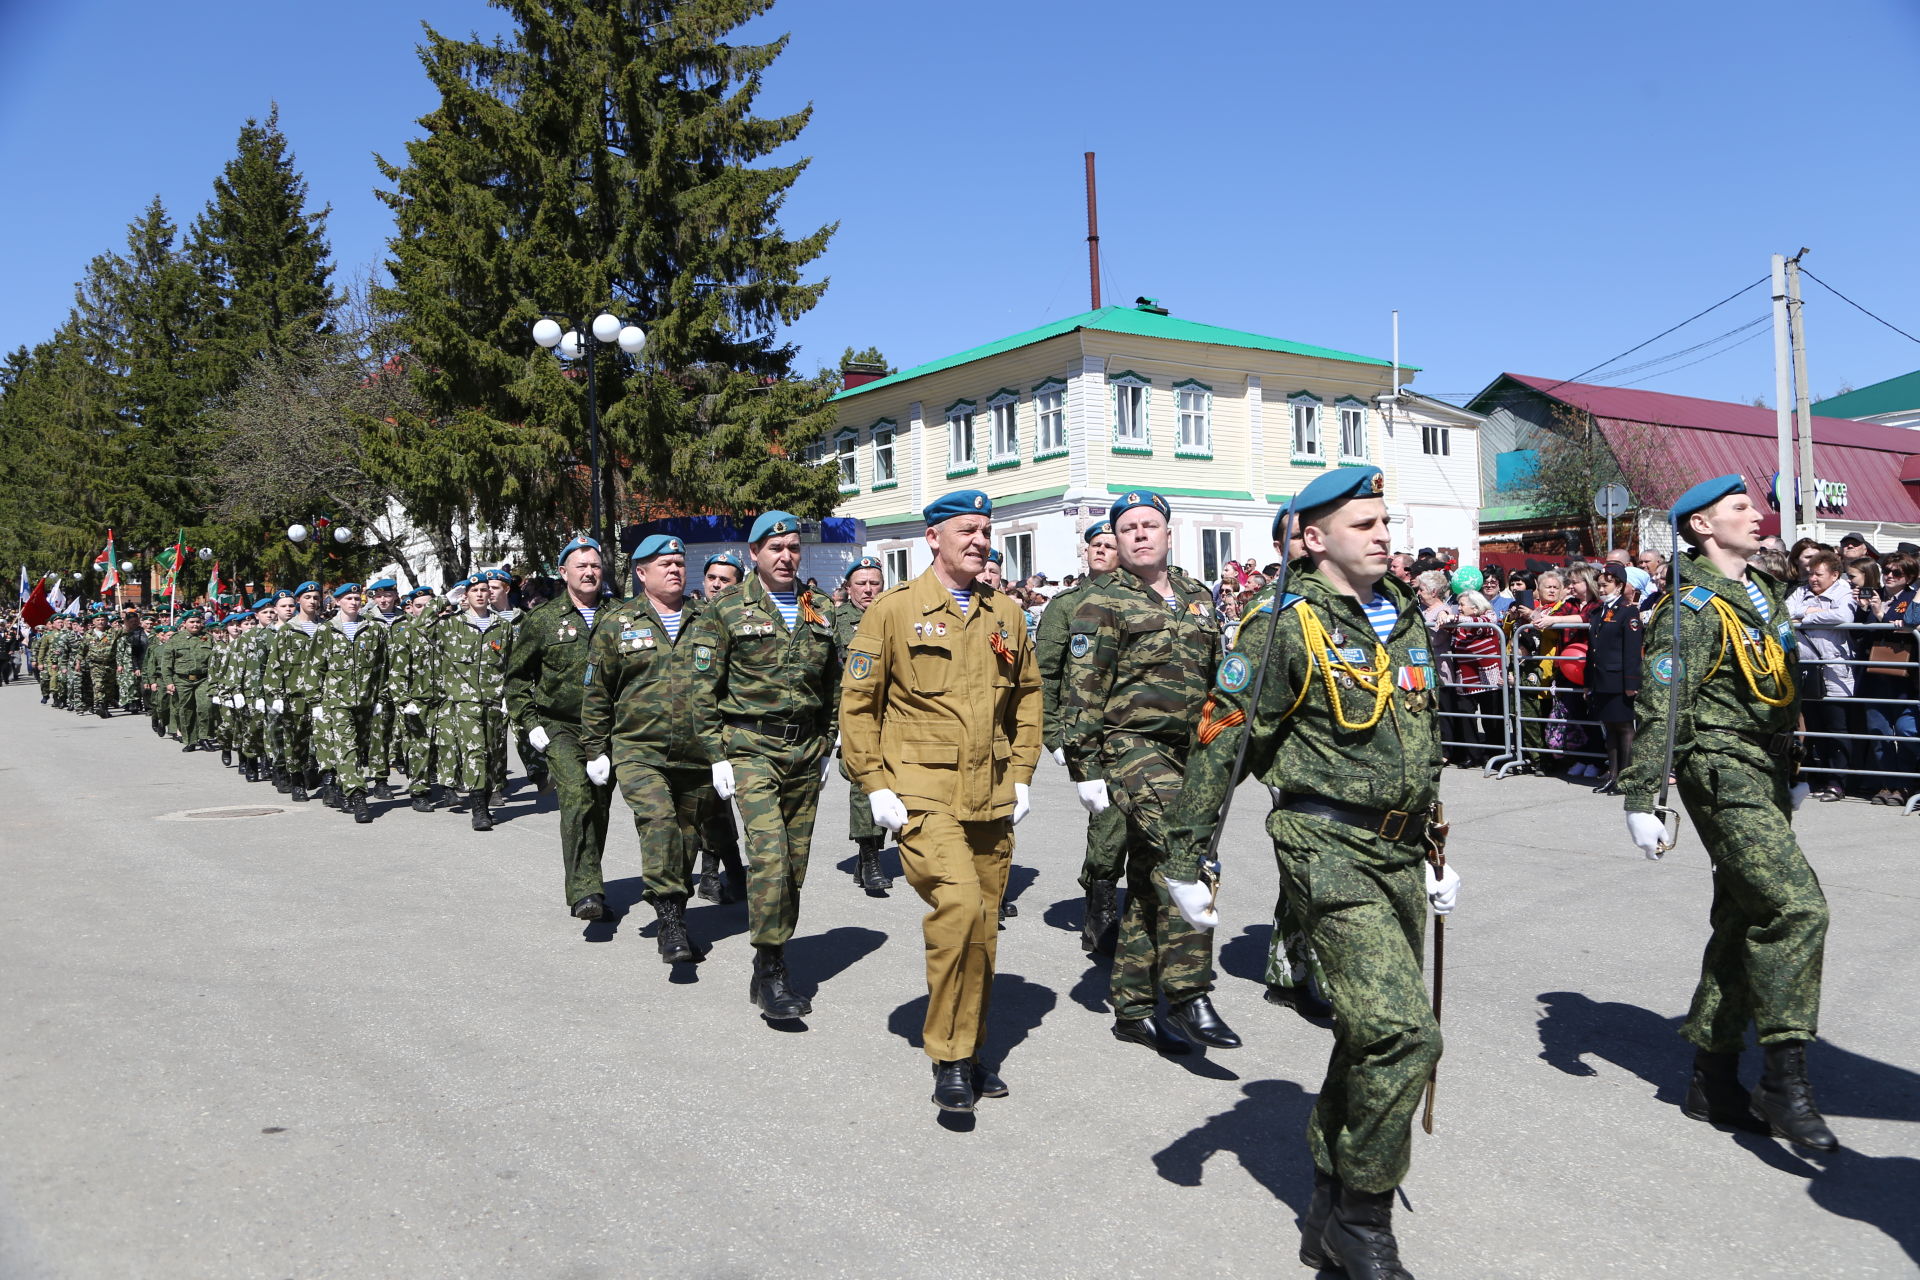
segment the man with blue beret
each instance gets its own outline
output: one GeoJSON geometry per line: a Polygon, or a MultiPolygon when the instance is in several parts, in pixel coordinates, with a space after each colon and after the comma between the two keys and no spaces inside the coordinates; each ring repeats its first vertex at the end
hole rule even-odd
{"type": "Polygon", "coordinates": [[[765,1019],[777,1022],[807,1015],[812,1005],[789,984],[784,948],[797,923],[819,793],[830,758],[838,696],[839,656],[832,639],[829,598],[798,583],[802,526],[793,514],[774,510],[757,516],[748,535],[753,574],[694,619],[690,631],[701,744],[719,800],[735,799],[745,833],[749,932],[756,956],[749,994],[765,1019]]]}
{"type": "Polygon", "coordinates": [[[357,824],[372,821],[367,805],[370,770],[375,758],[374,720],[376,703],[384,703],[389,630],[365,616],[366,595],[360,584],[346,582],[332,592],[339,610],[315,638],[312,659],[316,697],[312,711],[317,762],[323,773],[323,797],[329,805],[351,813],[357,824]]]}
{"type": "Polygon", "coordinates": [[[998,549],[991,549],[988,554],[986,567],[980,579],[997,590],[1004,590],[1003,566],[1004,562],[1003,553],[998,549]]]}
{"type": "Polygon", "coordinates": [[[407,594],[404,604],[405,620],[395,626],[389,637],[386,703],[395,713],[392,756],[395,767],[407,775],[410,806],[415,812],[433,812],[439,787],[433,723],[440,697],[432,672],[431,631],[438,621],[458,610],[450,595],[422,586],[407,594]]]}
{"type": "MultiPolygon", "coordinates": [[[[738,834],[731,804],[717,802],[710,807],[699,834],[700,872],[695,881],[695,893],[704,900],[722,904],[745,900],[746,892],[746,870],[740,854],[738,834]]],[[[728,550],[711,554],[704,560],[701,592],[704,603],[711,604],[723,594],[740,586],[745,570],[745,561],[737,551],[728,550]]]]}
{"type": "Polygon", "coordinates": [[[1725,475],[1703,482],[1681,495],[1669,512],[1677,539],[1673,586],[1646,626],[1642,681],[1631,761],[1621,781],[1630,837],[1649,859],[1659,860],[1667,847],[1660,809],[1671,774],[1713,865],[1711,931],[1690,1011],[1679,1033],[1696,1048],[1684,1115],[1722,1128],[1766,1131],[1814,1152],[1832,1152],[1839,1144],[1815,1105],[1804,1056],[1817,1031],[1828,908],[1820,885],[1793,835],[1791,817],[1809,790],[1795,781],[1800,695],[1793,659],[1796,643],[1784,585],[1747,561],[1760,547],[1763,510],[1748,496],[1743,476],[1725,475]],[[1754,1025],[1765,1060],[1760,1083],[1749,1095],[1741,1086],[1737,1071],[1749,1024],[1754,1025]]]}
{"type": "Polygon", "coordinates": [[[1151,489],[1129,490],[1112,504],[1108,516],[1117,544],[1117,567],[1091,579],[1069,622],[1068,654],[1060,694],[1062,750],[1084,806],[1097,818],[1111,806],[1125,814],[1127,901],[1120,918],[1110,988],[1114,1037],[1167,1054],[1190,1054],[1195,1043],[1224,1050],[1242,1043],[1213,1007],[1212,933],[1185,922],[1155,879],[1168,858],[1167,817],[1179,793],[1189,747],[1220,658],[1220,629],[1209,588],[1171,564],[1171,510],[1166,498],[1151,489]],[[1168,1007],[1164,1024],[1156,1015],[1163,995],[1168,1007]]]}
{"type": "Polygon", "coordinates": [[[292,612],[290,600],[284,608],[271,592],[253,601],[253,612],[257,625],[243,632],[232,656],[234,667],[233,694],[238,699],[239,732],[237,747],[241,776],[249,782],[272,781],[276,750],[273,737],[276,727],[268,708],[263,679],[266,660],[273,640],[285,617],[292,612]]]}
{"type": "Polygon", "coordinates": [[[279,766],[292,800],[304,803],[319,785],[318,770],[313,751],[312,714],[319,692],[312,659],[316,640],[325,623],[322,612],[323,590],[318,582],[308,581],[293,589],[291,596],[297,608],[274,636],[263,668],[263,684],[269,709],[277,719],[279,766]]]}
{"type": "MultiPolygon", "coordinates": [[[[370,798],[391,800],[393,793],[389,779],[392,771],[400,767],[396,728],[400,718],[385,688],[386,675],[383,671],[382,685],[373,704],[367,765],[370,798]]],[[[391,662],[396,627],[407,619],[408,615],[400,606],[400,591],[393,577],[381,577],[367,584],[369,606],[362,615],[386,632],[387,662],[391,662]]]]}
{"type": "MultiPolygon", "coordinates": [[[[1043,747],[1062,767],[1067,763],[1062,743],[1064,723],[1060,697],[1061,683],[1066,669],[1070,623],[1079,603],[1095,578],[1112,571],[1118,562],[1118,546],[1110,520],[1101,519],[1089,525],[1082,534],[1086,572],[1080,581],[1052,596],[1042,614],[1035,637],[1035,652],[1043,689],[1043,747]]],[[[1126,839],[1126,820],[1122,810],[1111,806],[1089,817],[1086,845],[1079,881],[1085,894],[1081,940],[1083,951],[1112,955],[1118,926],[1117,883],[1122,873],[1126,839]]]]}
{"type": "Polygon", "coordinates": [[[467,810],[476,833],[493,830],[492,799],[506,796],[507,752],[507,721],[504,709],[506,671],[510,658],[512,626],[493,611],[493,594],[484,575],[464,592],[464,609],[438,620],[425,633],[425,652],[415,659],[438,698],[431,723],[436,779],[457,795],[454,811],[467,810]]]}
{"type": "Polygon", "coordinates": [[[1433,643],[1411,590],[1390,575],[1391,537],[1380,469],[1364,465],[1331,470],[1304,488],[1289,507],[1306,555],[1289,569],[1286,597],[1260,601],[1245,617],[1201,713],[1173,825],[1165,885],[1190,924],[1217,925],[1212,886],[1200,880],[1224,798],[1240,779],[1233,773],[1242,734],[1250,735],[1244,764],[1276,797],[1268,824],[1285,892],[1299,909],[1335,1008],[1333,1055],[1308,1129],[1315,1188],[1302,1222],[1301,1262],[1358,1277],[1402,1277],[1391,1201],[1409,1166],[1411,1119],[1441,1051],[1441,1038],[1421,973],[1427,911],[1448,913],[1456,902],[1458,876],[1430,868],[1425,855],[1441,838],[1435,814],[1441,764],[1433,643]]]}
{"type": "MultiPolygon", "coordinates": [[[[881,896],[891,889],[892,881],[880,868],[879,853],[885,842],[885,830],[874,821],[863,791],[851,781],[843,759],[839,771],[850,780],[849,837],[857,846],[853,877],[857,885],[871,896],[881,896]]],[[[835,645],[843,654],[850,644],[867,609],[880,594],[884,585],[884,569],[879,558],[862,555],[849,565],[844,577],[847,600],[834,608],[831,615],[835,645]]]]}
{"type": "Polygon", "coordinates": [[[232,766],[232,752],[237,736],[232,705],[238,671],[233,659],[238,650],[235,642],[242,615],[236,612],[210,622],[206,632],[213,645],[205,687],[208,710],[208,749],[219,748],[222,766],[232,766]]]}
{"type": "Polygon", "coordinates": [[[992,502],[982,491],[964,490],[937,499],[923,511],[932,566],[917,578],[882,595],[870,605],[847,652],[841,691],[841,735],[846,766],[880,826],[897,833],[903,873],[930,910],[922,920],[928,1002],[921,1037],[934,1074],[933,1103],[943,1111],[972,1111],[978,1098],[1007,1096],[1008,1088],[983,1056],[997,949],[998,910],[1012,863],[1013,827],[1028,813],[1030,781],[1041,750],[1041,689],[1022,609],[982,579],[991,542],[992,502]]]}

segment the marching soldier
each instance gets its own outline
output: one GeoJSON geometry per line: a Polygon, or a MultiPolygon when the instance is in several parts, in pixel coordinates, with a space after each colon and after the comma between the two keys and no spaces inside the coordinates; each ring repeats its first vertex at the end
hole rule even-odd
{"type": "Polygon", "coordinates": [[[234,695],[239,726],[236,745],[241,775],[248,782],[270,781],[271,777],[270,752],[267,743],[267,713],[264,688],[261,680],[267,649],[279,620],[272,596],[254,599],[251,608],[251,625],[243,627],[232,657],[234,672],[234,695]]]}
{"type": "MultiPolygon", "coordinates": [[[[703,899],[719,905],[743,900],[746,892],[746,870],[740,854],[738,834],[731,804],[716,797],[700,826],[701,870],[695,881],[695,893],[703,899]]],[[[709,555],[703,566],[703,601],[708,605],[741,583],[745,563],[737,552],[730,550],[709,555]]]]}
{"type": "Polygon", "coordinates": [[[153,639],[149,642],[142,664],[142,674],[145,691],[144,699],[155,735],[164,738],[167,732],[168,708],[169,699],[161,679],[161,670],[166,650],[174,634],[172,623],[157,622],[153,639]]]}
{"type": "Polygon", "coordinates": [[[241,615],[236,613],[214,621],[206,630],[213,647],[205,688],[208,711],[207,719],[208,741],[207,749],[219,748],[222,766],[231,766],[234,741],[232,701],[236,696],[238,674],[233,660],[237,651],[235,638],[241,623],[241,615]]]}
{"type": "Polygon", "coordinates": [[[91,622],[85,623],[75,620],[67,632],[66,643],[62,652],[62,664],[65,675],[66,708],[76,714],[87,714],[91,709],[91,683],[89,677],[90,667],[87,658],[91,622]]]}
{"type": "MultiPolygon", "coordinates": [[[[490,605],[495,615],[505,621],[516,635],[524,611],[511,606],[511,595],[515,582],[514,576],[503,569],[488,571],[486,575],[490,605]]],[[[510,724],[510,730],[518,757],[537,793],[546,793],[550,785],[547,764],[544,754],[534,750],[529,739],[529,730],[510,724]]]]}
{"type": "Polygon", "coordinates": [[[1344,1271],[1354,1280],[1404,1277],[1391,1224],[1392,1196],[1409,1167],[1411,1115],[1442,1050],[1439,1029],[1423,984],[1422,952],[1427,910],[1452,911],[1459,877],[1421,869],[1442,766],[1434,698],[1436,668],[1424,618],[1406,588],[1389,574],[1390,536],[1379,468],[1341,467],[1306,486],[1291,504],[1307,555],[1289,568],[1288,593],[1243,620],[1234,649],[1221,664],[1200,721],[1172,831],[1172,855],[1163,871],[1168,891],[1191,924],[1216,925],[1211,888],[1198,882],[1224,799],[1239,780],[1233,771],[1242,733],[1250,736],[1244,765],[1273,791],[1276,808],[1267,823],[1281,874],[1328,977],[1336,1045],[1307,1133],[1315,1171],[1314,1193],[1302,1221],[1302,1263],[1344,1271]]]}
{"type": "Polygon", "coordinates": [[[199,751],[210,732],[210,707],[203,687],[213,655],[212,645],[204,633],[204,621],[198,611],[190,610],[180,616],[181,633],[167,648],[162,669],[162,680],[173,704],[183,752],[199,751]]]}
{"type": "MultiPolygon", "coordinates": [[[[874,821],[864,794],[857,785],[849,781],[849,837],[856,844],[857,856],[853,879],[868,895],[879,896],[891,888],[892,882],[880,869],[878,854],[884,844],[885,830],[874,821]]],[[[867,608],[878,595],[884,583],[884,569],[878,559],[866,555],[855,561],[845,575],[847,601],[831,610],[835,647],[844,655],[867,608]]],[[[843,759],[839,767],[843,777],[852,778],[843,759]]]]}
{"type": "Polygon", "coordinates": [[[107,613],[95,614],[93,629],[88,637],[85,655],[91,688],[92,710],[98,718],[111,718],[118,681],[116,654],[117,634],[107,613]]]}
{"type": "Polygon", "coordinates": [[[830,751],[838,692],[838,664],[827,614],[829,598],[799,585],[800,521],[786,512],[760,514],[751,527],[748,546],[754,570],[739,589],[726,593],[694,621],[691,633],[702,746],[719,800],[735,798],[745,830],[750,937],[756,953],[749,997],[767,1020],[785,1020],[809,1014],[811,1003],[789,987],[784,948],[796,927],[818,797],[830,751]]]}
{"type": "Polygon", "coordinates": [[[150,641],[140,614],[136,609],[128,609],[124,615],[122,630],[116,642],[115,659],[118,700],[129,712],[137,713],[144,707],[145,697],[142,684],[142,675],[145,653],[150,641]]]}
{"type": "Polygon", "coordinates": [[[494,822],[489,806],[494,795],[506,796],[506,723],[503,710],[505,671],[512,639],[512,626],[493,612],[485,578],[500,571],[488,570],[465,593],[466,608],[433,624],[426,641],[431,682],[440,699],[431,722],[438,780],[464,796],[474,831],[492,831],[494,822]]]}
{"type": "Polygon", "coordinates": [[[394,710],[394,763],[407,775],[411,808],[419,813],[433,811],[433,770],[432,743],[426,711],[431,704],[424,629],[437,615],[431,589],[420,586],[407,594],[402,605],[407,618],[395,626],[389,636],[389,662],[386,703],[394,710]]]}
{"type": "Polygon", "coordinates": [[[903,872],[930,910],[923,918],[928,1006],[921,1034],[934,1073],[933,1103],[944,1111],[971,1111],[979,1097],[1004,1097],[1009,1089],[982,1056],[997,947],[998,906],[1011,864],[1014,826],[1028,813],[1030,781],[1041,746],[1041,686],[1021,608],[982,579],[989,548],[992,506],[984,492],[962,491],[941,497],[923,511],[933,563],[925,574],[880,596],[869,608],[846,655],[839,721],[847,766],[877,823],[898,833],[903,872]]]}
{"type": "Polygon", "coordinates": [[[1794,735],[1801,697],[1787,653],[1797,646],[1781,583],[1746,561],[1761,546],[1762,511],[1747,495],[1743,477],[1729,474],[1704,482],[1683,494],[1670,510],[1677,535],[1691,549],[1673,565],[1674,584],[1649,621],[1631,762],[1622,780],[1629,834],[1650,859],[1662,858],[1667,846],[1660,811],[1671,774],[1714,867],[1711,932],[1683,1035],[1696,1049],[1684,1115],[1720,1126],[1756,1128],[1755,1112],[1773,1134],[1813,1151],[1832,1152],[1839,1144],[1815,1105],[1804,1056],[1817,1031],[1828,908],[1820,885],[1791,831],[1791,816],[1809,790],[1795,781],[1794,735]],[[1748,1096],[1737,1077],[1748,1024],[1754,1024],[1765,1059],[1760,1083],[1748,1096]]]}
{"type": "MultiPolygon", "coordinates": [[[[1088,576],[1080,583],[1053,596],[1043,612],[1036,632],[1035,651],[1043,689],[1043,747],[1061,766],[1067,763],[1063,745],[1064,719],[1059,698],[1066,663],[1070,620],[1094,578],[1112,570],[1118,562],[1118,547],[1109,521],[1101,520],[1089,526],[1083,535],[1088,576]]],[[[1085,894],[1081,940],[1083,951],[1112,955],[1118,922],[1116,887],[1123,870],[1126,830],[1125,814],[1117,807],[1109,806],[1089,818],[1086,846],[1079,882],[1085,894]]]]}
{"type": "Polygon", "coordinates": [[[592,922],[608,914],[601,871],[612,788],[587,776],[587,762],[592,757],[583,744],[581,709],[591,672],[589,650],[597,618],[608,606],[602,595],[601,547],[594,539],[578,535],[563,548],[557,561],[565,589],[560,596],[529,612],[516,631],[506,673],[506,697],[514,725],[526,733],[530,747],[544,760],[558,798],[563,865],[563,899],[574,918],[592,922]]]}
{"type": "Polygon", "coordinates": [[[687,934],[684,911],[689,896],[692,856],[701,821],[716,801],[707,754],[701,742],[698,686],[706,679],[696,668],[695,624],[707,606],[684,595],[685,553],[680,538],[654,533],[637,545],[631,560],[638,589],[632,598],[607,612],[594,632],[581,717],[581,748],[588,756],[587,776],[598,785],[616,778],[634,817],[641,844],[645,897],[657,913],[656,943],[664,964],[700,960],[700,945],[687,934]]]}
{"type": "MultiPolygon", "coordinates": [[[[380,799],[390,799],[394,796],[389,780],[391,772],[401,764],[397,747],[397,709],[382,687],[374,703],[368,771],[371,784],[370,796],[380,799]]],[[[408,617],[399,605],[399,591],[396,579],[385,577],[368,584],[369,608],[364,616],[387,632],[388,657],[390,662],[395,637],[394,629],[408,617]]]]}
{"type": "Polygon", "coordinates": [[[367,806],[369,762],[373,759],[375,703],[383,698],[388,629],[368,619],[362,610],[366,600],[359,583],[345,583],[333,589],[339,611],[314,638],[312,650],[312,681],[317,694],[312,713],[317,760],[342,810],[350,812],[357,824],[372,822],[367,806]]]}
{"type": "Polygon", "coordinates": [[[1111,805],[1126,814],[1126,895],[1110,982],[1114,1037],[1166,1053],[1189,1054],[1194,1041],[1212,1048],[1236,1048],[1243,1043],[1213,1008],[1212,933],[1185,923],[1154,881],[1168,855],[1166,819],[1178,796],[1191,739],[1220,658],[1220,635],[1208,587],[1170,565],[1170,506],[1161,494],[1135,489],[1114,502],[1108,516],[1118,548],[1118,567],[1094,578],[1076,605],[1069,627],[1068,660],[1061,687],[1062,745],[1083,804],[1096,818],[1111,805]],[[1167,1027],[1154,1017],[1162,994],[1167,999],[1167,1027]]]}
{"type": "Polygon", "coordinates": [[[268,695],[268,708],[277,719],[279,764],[288,780],[291,800],[302,803],[309,799],[309,791],[318,785],[312,745],[312,710],[319,693],[312,661],[315,640],[322,627],[322,587],[316,582],[308,580],[288,594],[298,611],[285,619],[271,642],[262,679],[268,695]]]}

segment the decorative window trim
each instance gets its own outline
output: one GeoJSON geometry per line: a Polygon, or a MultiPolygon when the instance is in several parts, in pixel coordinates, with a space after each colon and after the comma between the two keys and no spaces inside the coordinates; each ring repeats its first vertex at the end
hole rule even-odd
{"type": "Polygon", "coordinates": [[[1069,390],[1069,384],[1065,379],[1055,376],[1049,376],[1031,387],[1031,393],[1036,394],[1051,390],[1059,390],[1063,392],[1069,390]]]}
{"type": "Polygon", "coordinates": [[[1018,465],[1020,458],[1020,436],[1018,419],[1019,393],[1011,388],[1002,388],[987,399],[990,438],[989,445],[989,470],[999,470],[1018,465]],[[1012,419],[1012,451],[1001,452],[996,419],[999,410],[1004,408],[1010,411],[1012,419]]]}
{"type": "Polygon", "coordinates": [[[870,425],[867,433],[873,456],[870,462],[870,475],[874,478],[869,487],[872,492],[897,487],[899,480],[897,445],[899,437],[898,427],[893,419],[883,418],[870,425]],[[879,479],[879,436],[884,433],[888,436],[888,447],[894,478],[886,480],[879,479]]]}
{"type": "Polygon", "coordinates": [[[948,479],[974,475],[979,469],[976,463],[956,468],[949,466],[945,474],[948,479]]]}
{"type": "Polygon", "coordinates": [[[1327,466],[1324,448],[1324,425],[1321,421],[1319,411],[1326,406],[1320,397],[1309,391],[1300,390],[1285,397],[1289,405],[1289,441],[1291,462],[1296,465],[1327,466]],[[1314,411],[1313,442],[1316,447],[1316,452],[1303,452],[1299,450],[1294,420],[1298,409],[1309,405],[1314,411]]]}
{"type": "Polygon", "coordinates": [[[1114,453],[1151,455],[1153,451],[1151,429],[1152,415],[1151,411],[1152,383],[1150,379],[1129,369],[1107,378],[1110,395],[1110,440],[1114,453]],[[1120,395],[1122,387],[1135,387],[1141,390],[1139,422],[1142,431],[1139,437],[1121,437],[1120,432],[1120,395]]]}
{"type": "Polygon", "coordinates": [[[1035,406],[1035,433],[1033,461],[1037,462],[1068,456],[1069,448],[1066,427],[1067,397],[1070,391],[1070,385],[1064,378],[1050,376],[1033,385],[1030,392],[1035,406]],[[1040,411],[1039,400],[1042,395],[1058,394],[1061,401],[1060,410],[1062,430],[1060,445],[1050,448],[1043,448],[1044,414],[1040,411]]]}
{"type": "Polygon", "coordinates": [[[1043,452],[1037,452],[1032,459],[1036,463],[1069,456],[1070,449],[1064,447],[1043,452]]]}
{"type": "Polygon", "coordinates": [[[1364,400],[1350,395],[1338,398],[1334,403],[1337,415],[1343,419],[1345,414],[1351,410],[1360,414],[1360,437],[1361,452],[1351,453],[1346,450],[1345,421],[1339,421],[1340,437],[1339,460],[1342,464],[1365,464],[1370,462],[1367,418],[1366,413],[1368,406],[1364,400]]]}
{"type": "Polygon", "coordinates": [[[988,463],[987,470],[991,472],[1012,469],[1020,466],[1022,460],[1016,456],[995,459],[988,463]]]}
{"type": "Polygon", "coordinates": [[[1214,456],[1212,446],[1212,420],[1213,388],[1197,379],[1189,378],[1173,384],[1171,389],[1173,394],[1173,411],[1175,419],[1175,457],[1199,459],[1210,459],[1214,456]],[[1206,444],[1202,446],[1194,446],[1183,443],[1179,433],[1179,426],[1185,411],[1181,408],[1180,399],[1181,391],[1197,390],[1206,394],[1202,414],[1206,444]]]}
{"type": "Polygon", "coordinates": [[[950,478],[977,473],[980,453],[978,434],[978,407],[976,402],[970,399],[961,399],[948,406],[944,415],[947,427],[948,441],[948,459],[946,475],[950,478]],[[965,462],[956,463],[954,459],[954,433],[956,420],[963,416],[972,418],[971,459],[965,462]]]}

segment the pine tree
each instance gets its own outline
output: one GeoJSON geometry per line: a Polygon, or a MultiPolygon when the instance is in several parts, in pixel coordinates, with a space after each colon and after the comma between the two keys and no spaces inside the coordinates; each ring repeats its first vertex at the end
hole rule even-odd
{"type": "MultiPolygon", "coordinates": [[[[751,114],[764,72],[786,43],[728,44],[725,35],[770,7],[771,0],[494,0],[514,18],[514,31],[495,46],[429,33],[421,58],[441,100],[402,166],[381,161],[397,223],[385,306],[400,315],[414,378],[437,417],[485,422],[490,441],[547,428],[556,442],[541,468],[490,477],[482,504],[512,516],[533,550],[549,550],[567,524],[579,525],[588,504],[580,476],[555,476],[555,462],[588,457],[583,381],[532,343],[529,329],[545,308],[570,312],[584,325],[603,308],[645,328],[649,344],[641,362],[604,347],[596,352],[601,419],[618,485],[679,506],[750,510],[777,491],[803,514],[824,514],[837,492],[830,470],[800,462],[800,452],[826,421],[819,382],[794,380],[794,353],[779,331],[816,304],[826,284],[801,277],[826,246],[832,226],[789,240],[777,221],[782,201],[806,164],[754,166],[801,133],[811,110],[766,119],[751,114]]],[[[451,464],[466,446],[448,439],[451,464]]]]}

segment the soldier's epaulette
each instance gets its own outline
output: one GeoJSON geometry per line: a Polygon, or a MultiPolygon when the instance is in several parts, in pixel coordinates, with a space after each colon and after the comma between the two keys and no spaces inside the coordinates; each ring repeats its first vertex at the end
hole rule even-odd
{"type": "Polygon", "coordinates": [[[1714,592],[1703,586],[1694,586],[1681,596],[1680,603],[1692,611],[1698,612],[1708,606],[1714,596],[1714,592]]]}

